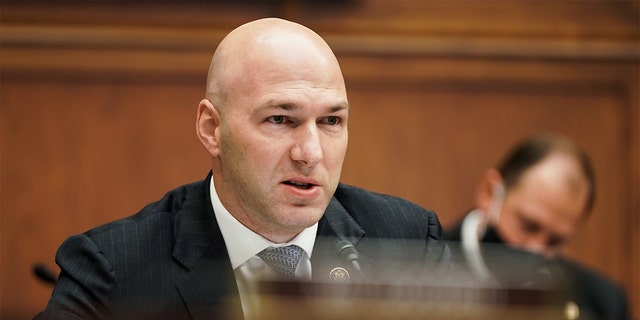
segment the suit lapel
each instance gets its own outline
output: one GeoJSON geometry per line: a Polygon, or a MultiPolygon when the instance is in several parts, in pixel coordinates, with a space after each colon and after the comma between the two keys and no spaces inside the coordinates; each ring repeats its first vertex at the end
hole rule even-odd
{"type": "Polygon", "coordinates": [[[234,276],[228,257],[224,243],[213,243],[205,252],[201,260],[196,263],[183,278],[176,283],[177,288],[181,295],[193,319],[242,319],[242,309],[236,282],[234,276]]]}
{"type": "Polygon", "coordinates": [[[186,306],[194,319],[203,319],[212,317],[221,318],[242,318],[242,311],[238,291],[226,246],[213,212],[209,195],[209,186],[211,177],[210,175],[190,193],[186,197],[183,208],[178,212],[175,232],[176,240],[172,256],[188,270],[187,274],[176,282],[176,286],[186,306]]]}
{"type": "Polygon", "coordinates": [[[324,282],[331,279],[330,274],[334,268],[339,267],[349,269],[347,265],[342,260],[338,253],[336,245],[338,241],[343,240],[349,241],[355,246],[364,237],[365,232],[358,222],[353,219],[339,201],[334,197],[331,201],[325,213],[319,222],[317,235],[311,260],[312,262],[313,277],[314,281],[324,282]]]}
{"type": "Polygon", "coordinates": [[[354,244],[354,245],[358,243],[365,233],[364,229],[351,216],[337,199],[333,197],[330,202],[328,207],[324,215],[320,221],[319,226],[318,235],[325,236],[336,236],[341,240],[346,240],[354,244]]]}

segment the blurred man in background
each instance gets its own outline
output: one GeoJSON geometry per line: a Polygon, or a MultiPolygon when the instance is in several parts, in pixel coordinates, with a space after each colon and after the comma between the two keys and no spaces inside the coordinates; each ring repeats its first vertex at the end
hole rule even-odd
{"type": "Polygon", "coordinates": [[[580,314],[580,319],[630,319],[628,307],[624,291],[605,277],[561,256],[562,250],[588,217],[593,207],[595,196],[595,176],[588,156],[576,144],[562,136],[550,134],[541,134],[525,140],[516,145],[498,167],[486,170],[476,190],[475,199],[476,209],[468,213],[460,223],[445,231],[445,237],[452,245],[457,262],[461,263],[477,279],[499,283],[506,286],[523,286],[540,284],[546,280],[562,283],[571,300],[575,302],[573,314],[580,314]]]}

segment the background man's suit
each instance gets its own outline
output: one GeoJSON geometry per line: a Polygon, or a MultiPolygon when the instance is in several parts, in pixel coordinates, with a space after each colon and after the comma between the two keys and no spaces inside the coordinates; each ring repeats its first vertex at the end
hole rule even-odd
{"type": "MultiPolygon", "coordinates": [[[[592,270],[581,265],[561,257],[550,260],[536,254],[530,253],[507,246],[493,228],[488,228],[482,239],[484,261],[488,268],[501,283],[507,286],[520,286],[521,284],[540,283],[545,280],[550,281],[559,287],[565,297],[575,302],[580,307],[580,320],[624,320],[631,319],[625,294],[622,288],[605,277],[592,270]],[[537,274],[537,270],[541,267],[548,271],[543,274],[537,274]]],[[[460,244],[462,237],[462,224],[458,224],[445,230],[445,237],[451,249],[453,262],[457,269],[463,269],[467,262],[460,244]]]]}
{"type": "MultiPolygon", "coordinates": [[[[209,193],[210,176],[205,180],[180,187],[168,193],[159,201],[148,205],[135,215],[90,230],[83,234],[70,237],[61,246],[55,259],[61,269],[60,277],[46,310],[35,318],[41,319],[57,318],[70,319],[77,315],[84,319],[104,318],[195,319],[210,319],[214,316],[220,319],[242,318],[238,290],[224,240],[214,216],[209,193]]],[[[389,262],[426,268],[425,277],[449,266],[449,250],[443,240],[441,226],[435,214],[407,201],[395,197],[373,193],[356,187],[340,184],[318,227],[318,236],[311,259],[314,280],[324,281],[333,267],[343,265],[335,247],[335,241],[326,239],[342,239],[353,243],[360,253],[363,273],[376,278],[379,264],[389,262]]]]}

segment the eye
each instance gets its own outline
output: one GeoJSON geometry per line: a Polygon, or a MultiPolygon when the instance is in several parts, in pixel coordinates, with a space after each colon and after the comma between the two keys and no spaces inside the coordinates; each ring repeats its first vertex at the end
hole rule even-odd
{"type": "Polygon", "coordinates": [[[556,248],[561,246],[564,242],[564,240],[562,237],[558,236],[551,236],[548,240],[548,246],[556,248]]]}
{"type": "Polygon", "coordinates": [[[530,215],[525,214],[524,212],[519,210],[515,210],[515,218],[521,231],[528,234],[533,234],[541,230],[541,226],[534,220],[529,218],[530,215]]]}
{"type": "Polygon", "coordinates": [[[285,124],[287,119],[286,118],[286,117],[282,115],[278,115],[276,116],[272,116],[268,118],[267,119],[268,122],[276,124],[285,124]]]}
{"type": "Polygon", "coordinates": [[[534,233],[538,232],[541,228],[536,222],[526,219],[522,218],[524,219],[521,219],[521,223],[522,229],[526,232],[531,234],[534,233]]]}
{"type": "Polygon", "coordinates": [[[330,116],[325,118],[320,122],[325,123],[332,126],[337,125],[341,123],[341,119],[338,117],[334,116],[330,116]]]}

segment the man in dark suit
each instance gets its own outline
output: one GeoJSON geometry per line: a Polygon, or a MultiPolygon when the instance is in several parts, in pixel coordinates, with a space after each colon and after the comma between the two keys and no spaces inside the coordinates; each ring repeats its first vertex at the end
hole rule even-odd
{"type": "Polygon", "coordinates": [[[347,127],[349,108],[344,81],[336,58],[324,40],[308,28],[285,20],[268,18],[249,22],[232,31],[219,45],[212,59],[207,82],[206,95],[197,108],[196,133],[211,158],[212,170],[205,180],[177,188],[134,215],[71,237],[62,244],[55,259],[62,271],[47,307],[37,318],[88,319],[101,318],[206,319],[261,318],[262,307],[253,300],[252,289],[256,279],[298,280],[319,282],[350,279],[382,279],[392,265],[400,275],[412,275],[414,281],[420,281],[447,269],[450,261],[449,250],[442,238],[442,230],[435,214],[407,201],[339,183],[348,138],[347,127]]]}
{"type": "Polygon", "coordinates": [[[473,279],[509,287],[523,287],[530,286],[551,287],[561,292],[568,302],[565,312],[568,319],[624,319],[630,318],[624,290],[605,277],[560,255],[562,249],[592,210],[595,196],[595,177],[589,158],[575,143],[562,136],[550,134],[540,134],[524,140],[514,147],[497,168],[487,169],[476,191],[476,209],[467,214],[461,222],[445,231],[445,236],[452,249],[455,264],[464,266],[473,279]]]}

